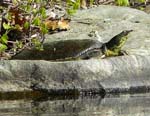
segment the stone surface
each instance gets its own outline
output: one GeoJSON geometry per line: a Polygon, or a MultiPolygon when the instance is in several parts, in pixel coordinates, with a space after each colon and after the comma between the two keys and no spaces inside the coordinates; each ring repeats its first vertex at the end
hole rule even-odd
{"type": "Polygon", "coordinates": [[[149,91],[150,85],[150,72],[149,74],[150,66],[150,56],[130,56],[125,56],[105,59],[99,60],[101,59],[95,59],[76,61],[57,62],[53,62],[38,60],[31,61],[25,60],[21,60],[1,61],[0,66],[4,66],[5,72],[10,72],[8,73],[1,72],[0,91],[18,91],[24,88],[26,90],[42,90],[51,93],[51,94],[59,92],[63,94],[64,93],[69,93],[71,90],[70,94],[80,94],[84,93],[88,94],[95,93],[101,94],[105,91],[106,93],[119,92],[134,92],[149,91]],[[9,86],[3,86],[7,84],[9,86]],[[143,91],[141,87],[144,87],[143,91]]]}
{"type": "Polygon", "coordinates": [[[150,87],[150,59],[150,43],[150,16],[144,12],[124,7],[108,6],[101,6],[96,8],[80,11],[73,17],[70,30],[65,32],[56,33],[52,35],[47,35],[47,39],[44,44],[45,51],[37,52],[36,53],[34,49],[30,51],[26,50],[19,54],[14,57],[14,59],[27,59],[25,60],[18,60],[0,61],[0,91],[20,91],[24,90],[28,91],[33,90],[39,90],[47,92],[51,94],[89,94],[96,93],[100,94],[116,92],[144,92],[149,91],[150,87]],[[71,57],[85,50],[91,46],[96,46],[98,42],[96,41],[106,42],[119,33],[124,30],[130,30],[134,30],[128,35],[128,39],[123,49],[127,51],[129,55],[109,58],[103,59],[96,58],[92,58],[88,60],[64,61],[59,62],[45,61],[44,60],[48,60],[63,59],[71,57]],[[91,37],[87,35],[92,31],[97,31],[101,38],[100,40],[95,36],[91,37]]]}

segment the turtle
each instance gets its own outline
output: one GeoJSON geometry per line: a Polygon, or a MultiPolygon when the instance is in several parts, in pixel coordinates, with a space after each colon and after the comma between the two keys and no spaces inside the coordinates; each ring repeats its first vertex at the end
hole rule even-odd
{"type": "MultiPolygon", "coordinates": [[[[114,56],[118,56],[122,55],[127,54],[126,51],[122,51],[121,49],[122,47],[125,43],[128,38],[127,35],[134,30],[124,30],[112,38],[109,39],[111,40],[105,43],[101,42],[101,40],[99,40],[100,41],[96,44],[92,46],[87,49],[86,49],[75,56],[77,58],[88,59],[94,56],[92,55],[99,52],[101,52],[100,55],[101,58],[104,58],[114,56]]],[[[98,32],[94,32],[98,38],[99,39],[100,39],[100,36],[96,33],[98,32]]],[[[91,36],[91,33],[88,35],[91,36]]]]}
{"type": "Polygon", "coordinates": [[[12,59],[20,59],[41,60],[60,61],[65,61],[80,60],[84,60],[96,57],[104,58],[114,56],[124,55],[122,54],[126,52],[123,52],[121,49],[127,39],[127,35],[133,30],[126,30],[109,39],[111,40],[107,42],[101,42],[100,38],[96,32],[96,34],[98,39],[89,39],[75,40],[77,39],[71,40],[64,40],[51,42],[47,43],[49,42],[44,43],[43,48],[45,50],[41,51],[37,50],[33,48],[33,49],[30,50],[26,49],[19,53],[13,56],[12,59]]]}

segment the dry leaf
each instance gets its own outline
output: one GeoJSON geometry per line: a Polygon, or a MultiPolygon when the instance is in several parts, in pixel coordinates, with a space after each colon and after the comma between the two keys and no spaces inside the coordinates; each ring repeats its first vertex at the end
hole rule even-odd
{"type": "Polygon", "coordinates": [[[17,24],[21,26],[23,26],[26,21],[27,21],[25,17],[21,15],[22,11],[17,8],[12,8],[8,11],[11,13],[12,20],[11,23],[12,21],[14,25],[17,24]]]}
{"type": "Polygon", "coordinates": [[[61,18],[60,20],[58,19],[51,19],[47,20],[44,22],[48,29],[52,31],[57,30],[68,30],[69,28],[69,24],[70,20],[68,19],[61,18]]]}

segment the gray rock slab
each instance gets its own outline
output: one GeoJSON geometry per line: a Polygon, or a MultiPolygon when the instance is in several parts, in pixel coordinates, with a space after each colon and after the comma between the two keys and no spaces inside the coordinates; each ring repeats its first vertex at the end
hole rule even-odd
{"type": "MultiPolygon", "coordinates": [[[[150,16],[147,14],[141,11],[125,7],[107,6],[101,6],[96,8],[85,10],[80,11],[72,17],[71,27],[69,31],[57,33],[51,35],[47,35],[47,38],[43,46],[48,46],[46,50],[55,50],[56,56],[63,55],[59,53],[66,53],[72,48],[71,57],[74,55],[74,50],[69,44],[65,44],[62,46],[66,46],[66,49],[60,47],[59,50],[54,47],[48,45],[55,45],[51,43],[60,43],[66,41],[80,41],[86,40],[106,42],[119,33],[124,30],[134,30],[128,36],[128,40],[122,49],[127,51],[129,55],[125,56],[115,57],[103,59],[95,59],[70,61],[58,62],[54,62],[48,61],[50,56],[52,52],[40,52],[41,54],[31,50],[26,52],[26,50],[20,53],[24,55],[17,54],[19,56],[13,59],[21,59],[25,58],[29,60],[20,60],[0,61],[0,66],[3,68],[0,68],[0,91],[9,91],[32,90],[42,90],[48,92],[52,94],[57,93],[61,94],[66,93],[88,94],[97,93],[101,94],[105,91],[106,93],[127,92],[138,92],[149,91],[150,87],[150,43],[150,16]],[[97,31],[101,39],[99,39],[95,36],[91,37],[87,35],[92,31],[97,31]],[[33,60],[34,58],[39,60],[33,60]],[[57,52],[57,50],[62,52],[57,52]]],[[[84,44],[85,49],[87,49],[87,45],[84,44]]],[[[77,43],[79,49],[81,46],[77,43]]],[[[68,56],[66,55],[64,58],[68,56]]]]}
{"type": "Polygon", "coordinates": [[[79,94],[90,93],[88,94],[96,93],[100,94],[105,91],[106,93],[119,92],[140,92],[144,87],[143,91],[149,91],[150,85],[150,72],[149,74],[150,66],[150,56],[136,56],[133,55],[129,56],[118,57],[105,59],[99,60],[101,59],[95,59],[76,61],[56,62],[52,62],[41,60],[32,60],[34,61],[26,60],[20,60],[1,61],[0,66],[5,68],[5,72],[0,72],[1,77],[0,78],[0,91],[18,91],[24,88],[26,90],[41,90],[49,92],[49,93],[66,92],[66,93],[70,91],[76,92],[79,94]],[[6,84],[9,83],[9,85],[4,87],[3,84],[6,84]],[[12,88],[9,86],[10,85],[12,85],[12,88]]]}

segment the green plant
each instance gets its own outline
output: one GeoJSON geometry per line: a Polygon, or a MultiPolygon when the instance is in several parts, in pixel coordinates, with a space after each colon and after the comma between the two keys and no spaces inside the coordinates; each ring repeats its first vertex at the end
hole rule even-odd
{"type": "Polygon", "coordinates": [[[80,4],[80,0],[73,0],[75,1],[71,0],[67,0],[67,12],[70,16],[71,15],[75,13],[78,8],[79,10],[80,4]]]}
{"type": "Polygon", "coordinates": [[[116,3],[120,6],[129,6],[129,0],[116,0],[116,3]]]}
{"type": "Polygon", "coordinates": [[[24,0],[20,2],[19,0],[12,0],[12,3],[8,8],[4,7],[2,9],[3,13],[2,18],[2,22],[0,36],[0,53],[4,52],[8,51],[6,52],[13,53],[9,55],[13,55],[20,50],[22,50],[26,47],[30,47],[34,45],[36,48],[41,49],[42,48],[42,44],[45,38],[45,34],[48,33],[48,30],[43,21],[47,18],[45,6],[47,5],[47,0],[24,0]]]}
{"type": "MultiPolygon", "coordinates": [[[[81,1],[83,0],[67,0],[67,11],[69,15],[70,15],[74,14],[77,10],[78,9],[79,9],[82,3],[81,1]]],[[[89,3],[86,3],[90,5],[88,6],[92,6],[92,5],[94,2],[94,0],[89,0],[89,3]]],[[[86,0],[86,2],[87,2],[87,1],[86,0]]]]}
{"type": "Polygon", "coordinates": [[[135,3],[133,2],[138,2],[145,3],[147,1],[145,0],[136,0],[138,1],[134,0],[130,0],[132,1],[126,0],[115,0],[116,3],[120,6],[129,6],[131,2],[133,4],[135,3]]]}

